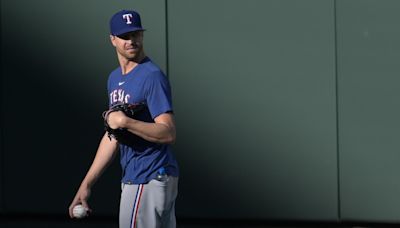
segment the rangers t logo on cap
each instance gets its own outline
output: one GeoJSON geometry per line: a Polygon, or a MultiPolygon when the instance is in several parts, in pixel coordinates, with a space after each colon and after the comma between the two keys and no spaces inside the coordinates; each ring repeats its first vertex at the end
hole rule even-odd
{"type": "Polygon", "coordinates": [[[126,18],[126,24],[131,24],[132,22],[131,23],[132,14],[124,14],[122,15],[125,20],[126,18]]]}

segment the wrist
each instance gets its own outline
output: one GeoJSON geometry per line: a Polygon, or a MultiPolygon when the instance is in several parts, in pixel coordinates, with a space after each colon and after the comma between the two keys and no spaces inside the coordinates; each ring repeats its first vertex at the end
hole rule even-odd
{"type": "Polygon", "coordinates": [[[123,128],[129,129],[133,129],[135,126],[135,124],[139,121],[132,118],[130,118],[126,116],[125,115],[123,119],[122,117],[120,124],[122,125],[119,125],[123,128]]]}
{"type": "Polygon", "coordinates": [[[88,189],[92,189],[91,188],[93,184],[93,182],[92,181],[84,180],[81,184],[80,188],[88,189]]]}
{"type": "Polygon", "coordinates": [[[85,183],[83,183],[81,184],[79,189],[86,189],[84,190],[89,189],[91,188],[89,184],[85,183]]]}

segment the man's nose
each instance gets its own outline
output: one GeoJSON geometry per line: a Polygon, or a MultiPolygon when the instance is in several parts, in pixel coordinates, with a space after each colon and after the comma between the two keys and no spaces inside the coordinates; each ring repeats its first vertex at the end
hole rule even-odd
{"type": "Polygon", "coordinates": [[[124,37],[126,38],[124,39],[126,43],[130,43],[129,44],[136,42],[135,41],[134,37],[130,36],[126,36],[128,37],[124,37]]]}

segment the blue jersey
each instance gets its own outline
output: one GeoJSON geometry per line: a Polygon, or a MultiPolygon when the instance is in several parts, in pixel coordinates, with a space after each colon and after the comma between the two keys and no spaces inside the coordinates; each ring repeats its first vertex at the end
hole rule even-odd
{"type": "MultiPolygon", "coordinates": [[[[123,76],[120,66],[109,75],[108,83],[109,105],[111,106],[116,103],[146,103],[148,108],[146,111],[140,113],[137,119],[146,122],[154,122],[154,118],[164,113],[172,112],[171,90],[169,82],[167,78],[158,66],[153,63],[147,56],[143,61],[127,74],[123,76]]],[[[177,162],[172,153],[171,146],[167,144],[152,143],[137,136],[137,140],[130,145],[119,144],[120,150],[120,161],[122,168],[122,183],[144,184],[155,178],[159,169],[163,167],[167,174],[178,177],[179,173],[177,162]]]]}

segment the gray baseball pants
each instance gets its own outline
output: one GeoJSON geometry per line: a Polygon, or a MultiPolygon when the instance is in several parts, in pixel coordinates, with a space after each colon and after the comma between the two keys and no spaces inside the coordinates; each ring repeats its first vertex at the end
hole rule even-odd
{"type": "Polygon", "coordinates": [[[162,181],[156,180],[152,180],[146,184],[141,184],[137,185],[133,184],[122,184],[122,188],[120,204],[119,223],[120,228],[176,228],[175,209],[175,201],[178,191],[178,177],[167,176],[169,177],[162,181]]]}

